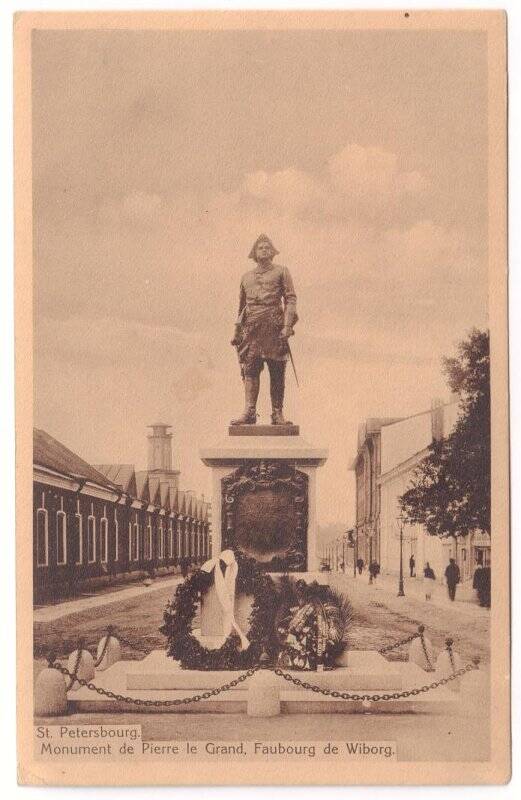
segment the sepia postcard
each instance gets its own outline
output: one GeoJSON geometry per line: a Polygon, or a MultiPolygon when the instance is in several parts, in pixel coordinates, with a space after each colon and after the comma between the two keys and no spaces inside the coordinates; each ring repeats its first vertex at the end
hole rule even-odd
{"type": "Polygon", "coordinates": [[[18,713],[19,782],[36,785],[207,785],[500,784],[510,779],[510,651],[506,113],[507,107],[506,16],[502,11],[396,12],[250,12],[22,13],[15,15],[15,109],[18,713]]]}

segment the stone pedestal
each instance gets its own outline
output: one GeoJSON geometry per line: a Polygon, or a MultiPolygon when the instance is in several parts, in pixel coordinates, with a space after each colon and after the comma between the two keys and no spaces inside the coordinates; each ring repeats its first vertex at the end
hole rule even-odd
{"type": "Polygon", "coordinates": [[[316,470],[327,461],[327,449],[314,447],[300,436],[297,426],[236,426],[228,437],[214,446],[202,449],[200,454],[204,463],[211,468],[213,477],[212,518],[212,547],[214,555],[228,548],[236,549],[257,560],[260,566],[271,572],[313,572],[318,570],[316,502],[316,470]]]}

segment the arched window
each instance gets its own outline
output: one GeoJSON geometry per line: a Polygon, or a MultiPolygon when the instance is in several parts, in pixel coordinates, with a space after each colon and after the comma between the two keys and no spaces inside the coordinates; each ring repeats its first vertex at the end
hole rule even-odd
{"type": "Polygon", "coordinates": [[[129,563],[132,560],[133,556],[132,539],[132,535],[133,527],[131,522],[129,520],[128,527],[128,559],[129,563]]]}
{"type": "Polygon", "coordinates": [[[177,557],[181,559],[182,553],[182,524],[180,519],[178,519],[177,522],[177,557]]]}
{"type": "Polygon", "coordinates": [[[83,515],[78,511],[74,514],[75,529],[75,533],[73,545],[75,549],[76,555],[75,561],[76,565],[81,565],[83,562],[83,515]]]}
{"type": "Polygon", "coordinates": [[[44,508],[37,508],[36,529],[36,547],[37,567],[43,567],[48,566],[48,558],[49,554],[48,541],[48,519],[47,510],[44,508]]]}
{"type": "Polygon", "coordinates": [[[158,559],[164,559],[164,527],[162,519],[159,524],[158,533],[158,559]]]}
{"type": "Polygon", "coordinates": [[[87,548],[88,562],[93,564],[96,560],[96,522],[95,517],[91,514],[88,518],[87,543],[87,548]]]}
{"type": "Polygon", "coordinates": [[[67,562],[67,525],[66,514],[62,509],[56,512],[56,561],[57,565],[65,565],[67,562]]]}
{"type": "Polygon", "coordinates": [[[152,531],[152,527],[150,518],[149,516],[146,528],[145,549],[145,559],[150,560],[152,559],[153,552],[152,548],[153,546],[152,531]]]}
{"type": "Polygon", "coordinates": [[[171,520],[169,521],[168,536],[168,558],[173,558],[174,554],[174,542],[173,521],[171,520]]]}
{"type": "Polygon", "coordinates": [[[104,516],[100,521],[100,558],[102,563],[108,563],[108,519],[104,516]]]}
{"type": "Polygon", "coordinates": [[[138,561],[139,559],[140,537],[140,527],[138,522],[136,521],[133,526],[133,531],[134,535],[133,537],[134,541],[133,548],[133,559],[131,560],[138,561]]]}

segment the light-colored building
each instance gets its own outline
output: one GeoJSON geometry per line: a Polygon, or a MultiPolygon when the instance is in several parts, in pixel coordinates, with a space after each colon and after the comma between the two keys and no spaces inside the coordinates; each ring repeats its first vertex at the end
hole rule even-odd
{"type": "MultiPolygon", "coordinates": [[[[409,488],[414,471],[422,459],[427,455],[429,446],[433,441],[449,435],[458,417],[458,404],[456,400],[446,403],[435,400],[430,410],[400,419],[369,419],[359,430],[358,454],[353,464],[356,476],[356,553],[367,565],[373,557],[379,562],[382,572],[398,574],[400,565],[400,514],[399,497],[409,488]]],[[[490,564],[490,536],[479,531],[457,540],[450,538],[444,539],[429,535],[422,524],[403,524],[403,559],[404,573],[409,575],[409,559],[414,556],[416,575],[421,578],[425,565],[428,561],[439,581],[444,580],[444,571],[450,557],[455,557],[459,565],[463,582],[471,579],[477,563],[490,564]]]]}
{"type": "Polygon", "coordinates": [[[369,418],[359,426],[357,455],[352,465],[356,479],[356,514],[355,537],[355,560],[361,558],[367,566],[373,559],[380,561],[380,492],[378,481],[381,471],[381,432],[384,427],[397,422],[402,418],[369,418]]]}

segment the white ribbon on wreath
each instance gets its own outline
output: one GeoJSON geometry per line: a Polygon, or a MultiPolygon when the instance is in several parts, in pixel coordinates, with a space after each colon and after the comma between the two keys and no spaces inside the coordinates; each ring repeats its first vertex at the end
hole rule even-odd
{"type": "Polygon", "coordinates": [[[214,581],[217,597],[220,603],[223,614],[223,633],[227,638],[234,629],[239,636],[242,651],[249,646],[249,640],[240,628],[235,618],[235,589],[238,570],[238,566],[233,550],[227,549],[204,563],[200,569],[208,573],[214,572],[214,581]],[[221,567],[221,560],[225,565],[224,573],[221,567]]]}

